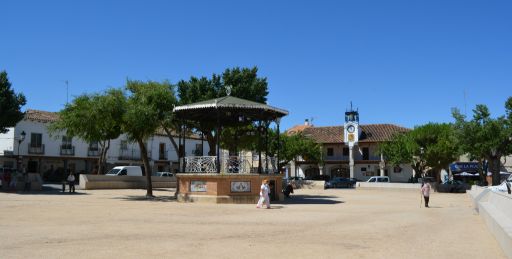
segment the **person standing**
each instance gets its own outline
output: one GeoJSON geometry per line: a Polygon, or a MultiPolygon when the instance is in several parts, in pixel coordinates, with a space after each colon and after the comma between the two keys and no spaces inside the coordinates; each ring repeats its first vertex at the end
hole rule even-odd
{"type": "Polygon", "coordinates": [[[429,182],[424,182],[426,183],[423,183],[421,188],[421,192],[424,198],[425,203],[425,207],[428,208],[430,192],[431,190],[431,184],[430,186],[429,182]]]}
{"type": "Polygon", "coordinates": [[[70,194],[72,191],[74,194],[75,190],[75,185],[74,187],[75,181],[75,177],[72,171],[71,171],[67,178],[67,181],[69,185],[69,190],[70,194]]]}
{"type": "Polygon", "coordinates": [[[269,191],[268,180],[266,179],[264,179],[260,188],[260,198],[258,202],[256,207],[259,208],[261,208],[263,204],[264,201],[267,209],[270,209],[269,191]]]}

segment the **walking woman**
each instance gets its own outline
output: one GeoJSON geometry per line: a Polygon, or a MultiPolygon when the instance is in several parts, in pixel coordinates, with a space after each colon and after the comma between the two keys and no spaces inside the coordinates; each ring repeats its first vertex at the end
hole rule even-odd
{"type": "Polygon", "coordinates": [[[268,180],[266,179],[264,179],[260,188],[260,198],[257,204],[256,208],[261,208],[263,204],[264,201],[267,209],[270,209],[269,189],[268,180]]]}
{"type": "Polygon", "coordinates": [[[431,188],[431,186],[428,181],[424,183],[423,184],[421,188],[421,192],[423,195],[425,202],[425,207],[428,208],[430,192],[431,188]]]}

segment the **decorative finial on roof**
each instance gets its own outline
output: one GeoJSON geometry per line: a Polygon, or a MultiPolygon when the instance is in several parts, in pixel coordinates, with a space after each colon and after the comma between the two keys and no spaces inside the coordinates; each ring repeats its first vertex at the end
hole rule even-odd
{"type": "Polygon", "coordinates": [[[226,88],[226,92],[229,97],[231,95],[232,87],[231,85],[227,85],[226,88]]]}

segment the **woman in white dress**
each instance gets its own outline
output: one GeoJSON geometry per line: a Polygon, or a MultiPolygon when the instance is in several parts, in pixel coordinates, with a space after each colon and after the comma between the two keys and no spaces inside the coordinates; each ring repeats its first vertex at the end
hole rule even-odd
{"type": "Polygon", "coordinates": [[[262,184],[260,190],[260,198],[258,202],[256,207],[259,208],[261,208],[263,204],[264,201],[267,209],[270,209],[269,190],[268,181],[269,180],[265,179],[262,181],[262,184]]]}

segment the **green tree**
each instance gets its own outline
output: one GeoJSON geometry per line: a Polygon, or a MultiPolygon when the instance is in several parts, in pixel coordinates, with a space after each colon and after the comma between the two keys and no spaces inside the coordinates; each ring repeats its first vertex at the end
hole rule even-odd
{"type": "Polygon", "coordinates": [[[407,164],[411,164],[414,170],[423,174],[427,168],[434,171],[437,181],[440,181],[440,171],[447,168],[453,161],[457,160],[459,153],[457,143],[452,125],[444,123],[429,123],[418,127],[413,130],[408,132],[395,135],[391,140],[380,145],[379,149],[390,163],[394,165],[407,164]]]}
{"type": "Polygon", "coordinates": [[[146,142],[149,138],[155,134],[157,130],[162,124],[162,114],[165,113],[155,106],[160,103],[159,99],[164,92],[166,95],[169,90],[168,84],[151,81],[146,82],[133,80],[127,80],[126,88],[130,93],[127,100],[127,106],[126,111],[123,116],[122,130],[130,140],[138,143],[140,149],[145,171],[147,182],[147,190],[146,197],[153,197],[151,175],[152,171],[149,164],[148,152],[146,142]]]}
{"type": "Polygon", "coordinates": [[[317,143],[311,139],[301,133],[290,135],[283,133],[280,138],[281,139],[280,160],[280,168],[285,165],[292,161],[296,164],[301,158],[306,161],[319,164],[323,163],[323,155],[321,145],[317,143]]]}
{"type": "Polygon", "coordinates": [[[98,174],[105,174],[107,152],[110,147],[110,140],[119,137],[121,130],[122,117],[125,112],[126,97],[121,89],[110,89],[103,94],[81,95],[75,98],[71,103],[66,105],[64,109],[59,112],[59,120],[53,123],[49,126],[49,130],[52,135],[64,130],[68,136],[76,136],[87,142],[98,142],[100,149],[100,154],[98,162],[98,174]]]}
{"type": "MultiPolygon", "coordinates": [[[[257,76],[258,69],[256,67],[250,68],[238,68],[226,69],[222,75],[213,74],[211,78],[203,77],[200,78],[192,77],[187,81],[182,80],[177,83],[177,90],[179,97],[179,104],[183,105],[207,100],[222,97],[227,95],[227,86],[231,86],[231,96],[258,102],[262,103],[266,103],[266,97],[268,94],[268,86],[266,78],[261,78],[257,76]]],[[[216,154],[216,139],[214,136],[214,131],[217,125],[214,123],[200,122],[202,123],[188,123],[186,127],[190,129],[194,128],[203,134],[209,145],[209,155],[212,156],[216,154]]],[[[223,138],[227,146],[233,146],[233,138],[223,138]]],[[[234,130],[226,127],[221,130],[225,131],[229,134],[234,135],[234,130]]],[[[247,127],[252,124],[248,123],[238,127],[247,127]]]]}
{"type": "Polygon", "coordinates": [[[12,88],[11,90],[11,84],[8,79],[6,71],[1,71],[0,74],[0,133],[6,133],[8,127],[14,127],[17,123],[23,119],[24,115],[20,108],[26,104],[26,99],[24,95],[20,93],[16,94],[12,88]]]}
{"type": "Polygon", "coordinates": [[[468,154],[470,158],[478,160],[481,164],[483,160],[489,160],[489,169],[492,173],[492,184],[495,185],[499,184],[500,176],[500,157],[512,154],[512,97],[510,97],[505,104],[506,112],[506,116],[501,116],[493,119],[486,105],[477,105],[473,112],[473,118],[469,120],[457,110],[452,111],[455,119],[455,127],[458,143],[462,152],[468,154]]]}

